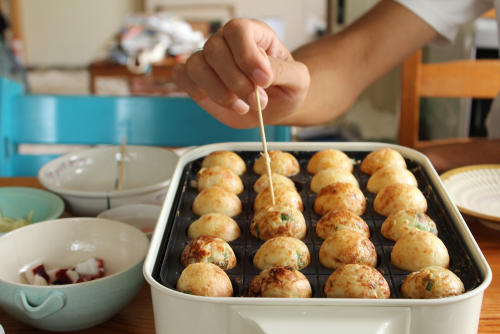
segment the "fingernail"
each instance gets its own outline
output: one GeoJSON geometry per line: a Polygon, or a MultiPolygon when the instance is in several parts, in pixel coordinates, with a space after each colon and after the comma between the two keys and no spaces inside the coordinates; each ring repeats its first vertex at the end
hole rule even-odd
{"type": "Polygon", "coordinates": [[[269,79],[269,76],[263,71],[259,69],[255,69],[252,73],[252,76],[255,83],[256,84],[259,86],[266,87],[270,84],[268,83],[269,79]]]}
{"type": "Polygon", "coordinates": [[[267,105],[268,100],[268,96],[266,92],[262,87],[258,87],[258,91],[261,107],[262,109],[266,107],[267,105]]]}
{"type": "Polygon", "coordinates": [[[242,115],[247,114],[250,108],[249,105],[242,100],[241,99],[237,99],[232,105],[232,109],[238,113],[238,114],[242,115]]]}
{"type": "MultiPolygon", "coordinates": [[[[263,88],[259,87],[258,86],[258,91],[261,108],[262,109],[263,109],[267,106],[268,98],[267,94],[263,88]]],[[[254,102],[256,107],[257,107],[255,92],[252,92],[249,96],[248,100],[254,102]]]]}

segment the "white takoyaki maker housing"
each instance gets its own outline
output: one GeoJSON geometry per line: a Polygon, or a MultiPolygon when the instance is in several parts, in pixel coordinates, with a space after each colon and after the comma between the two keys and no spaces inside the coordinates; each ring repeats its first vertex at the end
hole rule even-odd
{"type": "Polygon", "coordinates": [[[151,243],[144,267],[144,275],[151,287],[156,333],[194,333],[217,334],[284,333],[293,334],[316,333],[347,333],[412,334],[477,333],[483,293],[492,280],[491,270],[455,205],[444,188],[439,177],[426,157],[417,151],[400,146],[378,143],[349,142],[343,143],[308,143],[302,142],[280,143],[268,143],[269,150],[300,151],[318,151],[329,148],[334,148],[344,151],[371,151],[384,147],[390,147],[400,152],[403,156],[419,163],[428,175],[437,195],[442,201],[454,223],[459,235],[477,267],[482,280],[477,287],[459,296],[440,299],[424,300],[395,299],[379,300],[357,299],[329,299],[325,298],[293,299],[237,297],[225,298],[202,297],[182,293],[169,288],[159,283],[153,276],[156,259],[163,250],[161,246],[164,233],[168,228],[167,223],[185,165],[214,151],[221,150],[244,151],[261,151],[261,145],[258,141],[254,143],[224,143],[202,146],[189,151],[182,155],[175,170],[151,243]]]}

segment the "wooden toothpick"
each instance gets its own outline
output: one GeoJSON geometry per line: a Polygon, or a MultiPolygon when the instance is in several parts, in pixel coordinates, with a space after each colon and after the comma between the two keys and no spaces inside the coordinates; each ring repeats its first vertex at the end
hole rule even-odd
{"type": "Polygon", "coordinates": [[[125,154],[126,138],[124,135],[122,138],[121,150],[120,163],[119,174],[117,190],[121,191],[123,186],[123,176],[124,168],[125,154]]]}
{"type": "Polygon", "coordinates": [[[255,93],[257,104],[258,113],[262,144],[263,145],[264,157],[266,165],[269,186],[270,188],[272,203],[272,205],[276,205],[273,186],[272,178],[271,174],[270,159],[269,155],[267,151],[266,137],[265,136],[264,125],[261,106],[260,102],[260,98],[258,92],[258,88],[259,87],[255,86],[255,93]]]}

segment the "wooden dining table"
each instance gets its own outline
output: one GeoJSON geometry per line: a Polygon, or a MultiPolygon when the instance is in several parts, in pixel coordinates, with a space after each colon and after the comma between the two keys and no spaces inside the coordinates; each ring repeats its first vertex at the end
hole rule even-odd
{"type": "MultiPolygon", "coordinates": [[[[500,231],[485,227],[472,217],[464,216],[467,224],[491,268],[493,273],[493,278],[490,286],[486,289],[483,300],[478,333],[482,334],[491,333],[500,333],[500,231]]],[[[155,333],[153,311],[150,289],[145,282],[143,287],[130,304],[109,320],[97,326],[85,330],[73,332],[77,334],[90,333],[94,334],[115,333],[138,333],[142,334],[155,333]]],[[[0,309],[0,323],[7,334],[24,333],[45,333],[43,331],[32,328],[16,320],[0,309]]],[[[0,187],[17,186],[43,188],[36,178],[0,178],[0,187]]],[[[65,212],[62,217],[70,217],[69,213],[65,212]]]]}

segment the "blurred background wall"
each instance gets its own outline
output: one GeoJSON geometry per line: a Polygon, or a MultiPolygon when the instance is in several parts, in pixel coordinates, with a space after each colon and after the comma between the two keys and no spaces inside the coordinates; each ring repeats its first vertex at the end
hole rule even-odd
{"type": "Polygon", "coordinates": [[[140,12],[142,8],[142,1],[133,0],[15,0],[20,3],[22,33],[24,44],[24,55],[27,66],[34,66],[84,67],[88,65],[98,54],[108,39],[117,33],[126,15],[136,12],[140,12]]]}
{"type": "Polygon", "coordinates": [[[96,57],[103,46],[119,29],[126,15],[143,11],[165,10],[174,12],[187,19],[228,20],[231,16],[260,18],[275,26],[288,47],[292,49],[314,38],[317,29],[326,28],[326,2],[322,0],[275,0],[271,1],[261,0],[246,1],[242,0],[224,0],[218,1],[206,0],[58,0],[18,0],[21,13],[21,27],[25,47],[24,53],[27,66],[86,66],[96,57]]]}

